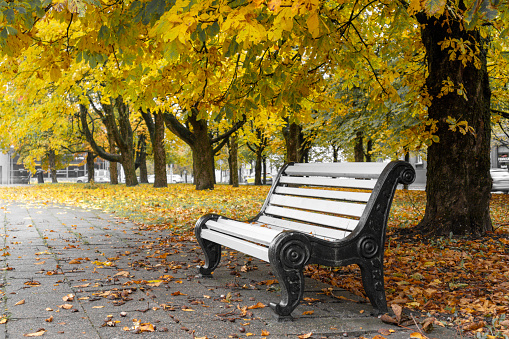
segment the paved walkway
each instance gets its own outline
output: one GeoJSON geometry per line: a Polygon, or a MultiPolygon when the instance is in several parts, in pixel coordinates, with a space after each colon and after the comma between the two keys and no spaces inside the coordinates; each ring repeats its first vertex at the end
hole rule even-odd
{"type": "MultiPolygon", "coordinates": [[[[294,338],[308,334],[310,338],[373,338],[382,330],[395,332],[381,336],[394,339],[407,339],[412,331],[383,323],[376,317],[371,316],[371,306],[347,292],[334,288],[326,294],[322,290],[331,287],[308,278],[305,300],[295,311],[296,321],[284,323],[276,322],[269,307],[259,307],[278,300],[278,284],[270,284],[273,277],[267,264],[233,252],[227,252],[213,279],[199,279],[195,267],[202,257],[200,248],[191,240],[175,237],[165,230],[145,230],[139,226],[100,212],[60,206],[30,205],[0,200],[1,240],[0,284],[2,299],[0,318],[0,338],[23,338],[28,334],[42,334],[46,338],[226,338],[294,338]]],[[[456,338],[455,333],[440,328],[429,334],[430,338],[456,338]]]]}

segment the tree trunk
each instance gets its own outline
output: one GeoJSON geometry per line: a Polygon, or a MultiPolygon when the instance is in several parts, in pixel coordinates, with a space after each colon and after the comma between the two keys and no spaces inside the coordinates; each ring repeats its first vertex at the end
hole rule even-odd
{"type": "Polygon", "coordinates": [[[255,171],[255,176],[254,185],[261,185],[262,183],[261,179],[262,167],[262,153],[258,147],[256,154],[255,171]]]}
{"type": "MultiPolygon", "coordinates": [[[[110,184],[114,185],[118,185],[119,181],[118,180],[118,174],[117,163],[115,162],[110,162],[110,184]]],[[[110,126],[110,128],[105,129],[107,130],[107,135],[109,147],[109,153],[114,154],[115,154],[117,150],[116,149],[115,139],[110,126]]]]}
{"type": "Polygon", "coordinates": [[[339,147],[334,145],[332,145],[333,153],[333,162],[338,162],[339,158],[339,147]]]}
{"type": "Polygon", "coordinates": [[[189,118],[189,120],[193,128],[193,133],[196,141],[191,146],[193,153],[193,158],[194,182],[197,190],[214,189],[215,176],[214,175],[214,162],[213,149],[210,138],[208,134],[208,126],[206,120],[197,120],[194,115],[189,118]]]}
{"type": "Polygon", "coordinates": [[[263,174],[262,182],[265,186],[267,183],[267,160],[266,156],[264,156],[262,162],[262,168],[263,174]]]}
{"type": "Polygon", "coordinates": [[[354,140],[355,143],[354,148],[354,161],[357,162],[363,162],[364,160],[364,156],[363,139],[363,135],[362,131],[357,131],[356,133],[356,137],[354,140]]]}
{"type": "Polygon", "coordinates": [[[229,166],[230,173],[231,183],[233,187],[239,187],[238,154],[238,137],[236,133],[231,135],[230,139],[229,160],[230,168],[229,166]]]}
{"type": "Polygon", "coordinates": [[[119,183],[118,176],[119,173],[118,172],[117,162],[110,162],[109,170],[110,172],[110,184],[116,185],[119,183]]]}
{"type": "Polygon", "coordinates": [[[155,177],[154,182],[154,187],[156,188],[167,187],[166,158],[166,155],[164,145],[164,118],[162,113],[154,113],[154,137],[152,141],[152,145],[154,156],[154,173],[155,177]]]}
{"type": "Polygon", "coordinates": [[[418,226],[426,233],[437,235],[463,235],[467,234],[480,235],[492,230],[492,226],[489,211],[491,180],[489,172],[490,164],[490,99],[491,95],[487,70],[485,43],[477,30],[473,31],[464,31],[464,23],[459,21],[455,14],[447,13],[438,18],[419,15],[418,20],[423,26],[421,34],[427,52],[428,74],[426,85],[430,95],[433,99],[428,110],[429,118],[438,121],[436,134],[440,141],[431,145],[428,149],[427,183],[426,188],[427,198],[425,216],[418,226]],[[450,60],[448,48],[442,50],[439,44],[447,39],[461,40],[471,42],[472,48],[480,48],[481,52],[474,57],[479,59],[475,66],[473,61],[463,64],[460,60],[450,60]],[[448,117],[467,122],[475,131],[463,134],[458,131],[449,131],[448,117]],[[440,92],[444,83],[449,81],[454,84],[454,91],[448,94],[440,92]],[[464,86],[465,91],[458,93],[460,86],[464,86]]]}
{"type": "Polygon", "coordinates": [[[139,135],[138,149],[136,152],[136,162],[135,160],[136,167],[140,169],[140,182],[143,183],[148,183],[148,175],[146,159],[146,147],[145,136],[146,135],[143,134],[139,135]]]}
{"type": "Polygon", "coordinates": [[[366,152],[365,157],[365,161],[368,162],[372,162],[372,153],[371,155],[372,149],[372,141],[370,138],[367,142],[366,152]]]}
{"type": "Polygon", "coordinates": [[[288,125],[283,129],[283,134],[285,138],[286,146],[286,162],[299,162],[299,139],[300,125],[292,123],[288,125]]]}
{"type": "Polygon", "coordinates": [[[56,156],[54,151],[52,150],[50,150],[48,154],[48,163],[50,171],[50,175],[52,180],[52,183],[58,183],[57,177],[56,162],[56,156]]]}
{"type": "Polygon", "coordinates": [[[94,164],[95,154],[94,156],[93,152],[88,151],[87,154],[86,161],[87,165],[87,169],[88,175],[87,173],[89,183],[93,181],[94,179],[94,170],[95,172],[94,164]]]}

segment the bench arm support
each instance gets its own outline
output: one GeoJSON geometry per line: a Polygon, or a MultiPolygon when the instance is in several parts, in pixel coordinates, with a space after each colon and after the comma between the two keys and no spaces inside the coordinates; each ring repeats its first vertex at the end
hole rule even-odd
{"type": "Polygon", "coordinates": [[[301,233],[297,232],[282,232],[273,240],[269,248],[269,261],[279,282],[281,289],[281,300],[278,304],[270,302],[270,306],[278,316],[279,321],[291,320],[291,313],[298,305],[304,293],[304,283],[303,268],[308,262],[311,256],[311,245],[307,237],[301,233]]]}
{"type": "Polygon", "coordinates": [[[206,277],[212,277],[211,273],[216,269],[219,264],[221,257],[221,245],[208,240],[201,237],[201,231],[205,226],[206,222],[210,220],[217,220],[219,217],[219,215],[213,214],[208,214],[201,217],[197,222],[195,228],[195,235],[199,244],[204,252],[205,258],[205,265],[197,267],[199,272],[201,276],[206,277]]]}

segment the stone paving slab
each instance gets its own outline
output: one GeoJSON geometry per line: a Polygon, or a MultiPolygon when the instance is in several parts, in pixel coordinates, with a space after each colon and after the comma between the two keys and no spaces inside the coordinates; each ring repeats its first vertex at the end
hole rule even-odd
{"type": "MultiPolygon", "coordinates": [[[[374,338],[380,329],[392,329],[391,339],[408,339],[413,329],[405,329],[385,324],[373,315],[373,308],[365,300],[345,291],[308,278],[303,302],[294,313],[295,320],[290,322],[278,322],[269,307],[253,307],[279,301],[280,290],[277,284],[266,283],[274,278],[269,264],[230,250],[224,250],[222,262],[211,279],[197,277],[196,267],[203,258],[201,248],[191,239],[183,240],[166,230],[147,230],[101,211],[58,206],[9,202],[0,200],[0,244],[0,291],[3,297],[0,303],[0,316],[8,321],[0,326],[0,339],[21,338],[42,328],[46,331],[42,337],[51,338],[95,339],[134,338],[296,338],[300,335],[312,333],[311,338],[374,338]]],[[[461,338],[454,331],[439,329],[429,334],[430,338],[461,338]]]]}

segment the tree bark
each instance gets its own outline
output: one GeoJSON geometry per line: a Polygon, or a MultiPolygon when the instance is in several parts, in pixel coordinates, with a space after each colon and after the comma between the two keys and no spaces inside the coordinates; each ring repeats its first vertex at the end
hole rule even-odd
{"type": "Polygon", "coordinates": [[[138,148],[136,152],[136,159],[135,163],[137,168],[139,168],[140,172],[140,182],[143,183],[148,183],[148,175],[146,159],[147,158],[146,149],[145,134],[140,134],[139,137],[138,148]]]}
{"type": "Polygon", "coordinates": [[[239,187],[239,183],[238,158],[238,137],[236,133],[235,133],[230,136],[230,141],[229,146],[230,144],[229,153],[229,163],[230,167],[229,168],[230,172],[231,184],[234,187],[239,187]]]}
{"type": "Polygon", "coordinates": [[[164,144],[164,118],[162,113],[158,112],[159,113],[154,113],[154,136],[152,141],[152,145],[154,156],[154,176],[155,174],[154,187],[156,188],[167,187],[166,159],[166,156],[164,144]]]}
{"type": "Polygon", "coordinates": [[[166,157],[164,145],[164,129],[165,127],[164,116],[162,112],[153,113],[149,110],[146,112],[140,109],[140,112],[147,126],[151,140],[154,157],[154,187],[157,188],[167,187],[166,157]]]}
{"type": "Polygon", "coordinates": [[[56,162],[56,156],[54,150],[50,150],[48,153],[48,163],[50,171],[50,175],[52,180],[52,183],[58,183],[57,177],[56,162]]]}
{"type": "Polygon", "coordinates": [[[94,179],[94,170],[95,172],[94,161],[95,157],[96,157],[93,152],[88,151],[87,154],[86,160],[87,166],[87,171],[88,181],[89,183],[93,181],[94,179]]]}
{"type": "Polygon", "coordinates": [[[419,226],[424,232],[435,235],[467,235],[482,235],[493,230],[489,212],[491,181],[489,172],[490,164],[490,99],[491,95],[487,70],[486,51],[486,42],[481,39],[480,33],[476,30],[466,31],[463,24],[455,14],[447,13],[438,18],[418,14],[418,20],[422,25],[421,36],[426,49],[428,69],[426,84],[430,95],[433,99],[428,109],[429,118],[438,121],[436,134],[440,141],[431,145],[428,149],[427,183],[426,188],[427,198],[425,215],[419,226]],[[442,50],[440,44],[446,39],[456,39],[470,42],[473,49],[477,46],[481,49],[480,53],[476,53],[477,63],[470,61],[465,64],[458,60],[451,60],[448,48],[442,50]],[[449,131],[448,117],[467,122],[475,131],[463,134],[458,131],[449,131]],[[447,95],[441,92],[445,80],[453,82],[455,90],[447,95]],[[457,91],[463,86],[466,97],[457,91]]]}
{"type": "MultiPolygon", "coordinates": [[[[115,185],[119,184],[118,179],[118,172],[117,163],[115,162],[110,162],[110,184],[115,185]]],[[[111,127],[110,128],[106,128],[109,147],[109,153],[115,154],[117,152],[116,148],[115,139],[113,135],[111,127]]],[[[106,123],[109,121],[105,120],[102,122],[106,123]]]]}
{"type": "Polygon", "coordinates": [[[364,162],[364,156],[363,139],[363,135],[362,131],[357,131],[356,133],[356,137],[354,140],[355,143],[354,148],[354,161],[357,162],[364,162]]]}
{"type": "Polygon", "coordinates": [[[285,138],[286,148],[286,162],[299,162],[299,139],[300,125],[293,123],[286,125],[283,130],[283,134],[285,138]]]}

